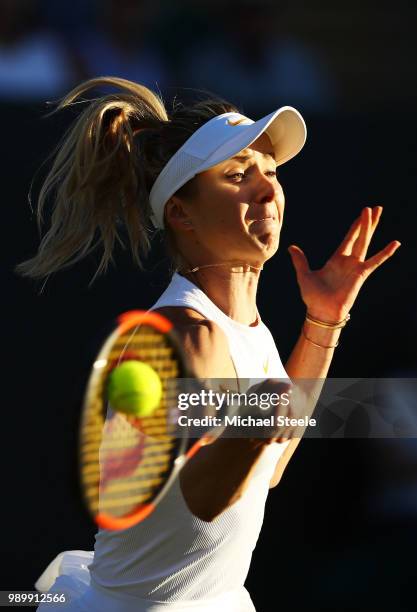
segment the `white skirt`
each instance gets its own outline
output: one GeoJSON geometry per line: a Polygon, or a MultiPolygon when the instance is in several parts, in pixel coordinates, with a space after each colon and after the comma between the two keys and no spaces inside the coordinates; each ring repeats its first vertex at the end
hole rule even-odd
{"type": "Polygon", "coordinates": [[[67,551],[60,554],[53,560],[42,574],[35,584],[35,588],[42,593],[59,594],[65,594],[66,603],[41,603],[36,609],[45,612],[180,612],[184,611],[197,612],[250,612],[256,612],[255,608],[249,594],[245,588],[229,592],[213,599],[198,601],[164,602],[145,600],[125,593],[117,592],[113,589],[107,589],[100,586],[91,584],[88,566],[93,562],[94,551],[67,551]]]}

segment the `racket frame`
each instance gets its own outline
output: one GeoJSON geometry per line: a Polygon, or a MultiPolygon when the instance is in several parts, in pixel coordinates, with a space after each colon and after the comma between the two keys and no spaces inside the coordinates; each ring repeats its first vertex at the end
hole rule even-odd
{"type": "MultiPolygon", "coordinates": [[[[180,367],[182,378],[196,378],[187,366],[185,357],[175,332],[173,324],[164,316],[156,312],[139,310],[133,310],[122,313],[117,319],[117,326],[104,343],[94,361],[84,398],[80,428],[79,461],[80,476],[85,504],[97,525],[101,528],[114,531],[130,528],[143,520],[151,514],[166,494],[177,477],[180,470],[188,459],[192,457],[204,446],[213,442],[215,437],[209,434],[199,439],[186,451],[189,439],[188,433],[184,433],[177,447],[177,455],[174,460],[171,471],[152,502],[141,504],[138,508],[124,516],[117,517],[105,512],[93,512],[84,481],[82,451],[83,432],[89,413],[89,404],[92,391],[102,377],[102,370],[108,366],[108,356],[118,337],[132,329],[132,333],[139,326],[143,324],[151,326],[159,332],[168,335],[169,343],[174,348],[180,367]]],[[[107,405],[103,397],[103,406],[107,405]]],[[[103,384],[103,395],[105,388],[103,384]]]]}

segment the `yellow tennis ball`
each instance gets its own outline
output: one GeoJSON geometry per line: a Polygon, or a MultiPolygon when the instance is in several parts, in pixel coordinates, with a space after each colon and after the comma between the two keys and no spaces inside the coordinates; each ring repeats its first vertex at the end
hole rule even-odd
{"type": "Polygon", "coordinates": [[[148,364],[137,360],[127,360],[122,363],[111,371],[108,381],[107,390],[108,398],[113,409],[121,412],[140,417],[148,416],[159,406],[162,394],[162,384],[159,376],[155,370],[148,364]]]}

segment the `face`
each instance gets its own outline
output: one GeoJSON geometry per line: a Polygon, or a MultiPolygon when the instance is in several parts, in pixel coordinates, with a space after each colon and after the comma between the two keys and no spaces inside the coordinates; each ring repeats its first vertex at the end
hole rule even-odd
{"type": "Polygon", "coordinates": [[[276,165],[273,155],[273,150],[269,137],[264,133],[253,143],[235,156],[198,175],[195,179],[195,195],[186,199],[173,196],[166,206],[166,218],[175,234],[178,247],[188,260],[197,262],[244,261],[252,265],[259,265],[271,257],[277,251],[284,210],[285,199],[282,188],[276,176],[276,165]]]}

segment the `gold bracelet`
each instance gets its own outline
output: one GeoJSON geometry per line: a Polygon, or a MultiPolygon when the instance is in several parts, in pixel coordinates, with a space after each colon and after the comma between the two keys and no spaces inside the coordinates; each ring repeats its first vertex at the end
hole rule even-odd
{"type": "Polygon", "coordinates": [[[309,338],[306,335],[304,329],[304,325],[302,328],[302,332],[306,340],[307,340],[314,345],[319,347],[328,349],[332,348],[336,348],[339,344],[338,340],[335,345],[330,345],[328,346],[319,344],[313,341],[309,338]]]}
{"type": "Polygon", "coordinates": [[[306,320],[320,327],[330,329],[338,329],[343,328],[350,319],[350,314],[348,313],[346,317],[340,321],[335,323],[330,323],[322,321],[319,320],[314,318],[307,312],[306,316],[306,320]]]}

